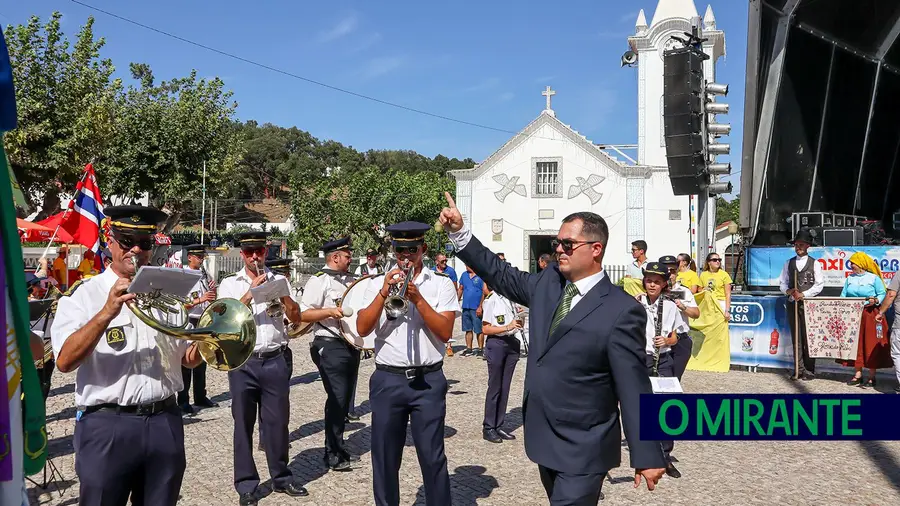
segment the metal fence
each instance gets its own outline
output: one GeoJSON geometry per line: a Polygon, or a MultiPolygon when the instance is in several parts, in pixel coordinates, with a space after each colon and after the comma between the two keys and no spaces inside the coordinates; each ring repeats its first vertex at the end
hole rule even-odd
{"type": "Polygon", "coordinates": [[[620,280],[624,278],[627,273],[628,266],[622,265],[613,265],[609,266],[604,266],[604,270],[610,278],[610,280],[613,284],[617,284],[620,280]]]}

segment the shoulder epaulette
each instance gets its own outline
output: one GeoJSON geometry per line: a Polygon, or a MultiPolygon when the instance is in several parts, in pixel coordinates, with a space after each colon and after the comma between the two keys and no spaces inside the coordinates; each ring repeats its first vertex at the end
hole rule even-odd
{"type": "Polygon", "coordinates": [[[490,298],[494,293],[493,291],[491,292],[484,297],[484,300],[486,300],[490,298]]]}
{"type": "Polygon", "coordinates": [[[87,278],[89,279],[80,279],[73,284],[63,295],[64,296],[70,296],[81,286],[88,280],[91,278],[87,278]]]}
{"type": "Polygon", "coordinates": [[[321,276],[325,274],[324,271],[320,271],[316,273],[313,275],[317,277],[320,276],[321,276]]]}
{"type": "Polygon", "coordinates": [[[224,280],[233,277],[237,275],[237,272],[233,272],[233,273],[228,274],[223,277],[222,280],[224,280]]]}
{"type": "Polygon", "coordinates": [[[438,275],[449,278],[450,276],[447,274],[442,272],[434,271],[433,272],[438,275]]]}

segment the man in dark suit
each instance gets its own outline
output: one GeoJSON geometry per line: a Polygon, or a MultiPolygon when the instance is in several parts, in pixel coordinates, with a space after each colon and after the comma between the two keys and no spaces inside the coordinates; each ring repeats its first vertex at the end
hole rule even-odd
{"type": "Polygon", "coordinates": [[[496,291],[516,303],[529,307],[531,336],[523,404],[525,446],[528,457],[538,465],[543,486],[552,505],[595,506],[600,498],[603,480],[609,470],[619,466],[621,459],[619,405],[635,476],[635,488],[644,477],[651,491],[665,472],[666,462],[659,441],[641,440],[639,433],[639,396],[652,393],[645,362],[647,316],[643,307],[623,291],[613,286],[601,266],[609,235],[607,223],[597,214],[586,212],[572,214],[564,219],[553,245],[559,260],[537,274],[525,273],[500,260],[472,235],[449,193],[444,193],[449,206],[442,210],[440,220],[458,251],[458,256],[496,291]]]}

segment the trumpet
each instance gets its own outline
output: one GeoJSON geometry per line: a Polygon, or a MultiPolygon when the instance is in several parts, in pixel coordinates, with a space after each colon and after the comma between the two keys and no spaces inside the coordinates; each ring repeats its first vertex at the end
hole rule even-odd
{"type": "MultiPolygon", "coordinates": [[[[406,292],[413,273],[414,267],[411,262],[407,261],[407,267],[403,269],[405,278],[401,287],[388,296],[384,303],[385,312],[386,316],[390,321],[407,314],[409,304],[406,298],[406,292]]],[[[393,287],[397,287],[396,283],[393,287]]]]}
{"type": "MultiPolygon", "coordinates": [[[[219,299],[211,303],[201,315],[197,327],[193,329],[184,329],[188,322],[184,299],[180,297],[156,290],[152,293],[140,293],[133,299],[126,301],[126,305],[138,319],[156,331],[174,338],[195,342],[204,361],[209,365],[221,371],[227,371],[239,368],[248,360],[253,351],[256,341],[256,327],[251,310],[237,299],[219,299]],[[174,326],[170,322],[169,315],[177,315],[182,323],[174,326]],[[155,316],[153,310],[160,312],[166,317],[166,321],[162,321],[155,316]]],[[[130,257],[136,272],[140,268],[136,257],[130,257]]]]}

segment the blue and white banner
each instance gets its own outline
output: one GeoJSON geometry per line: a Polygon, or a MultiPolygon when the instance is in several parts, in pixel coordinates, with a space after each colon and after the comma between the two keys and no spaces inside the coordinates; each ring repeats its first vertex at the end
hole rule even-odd
{"type": "MultiPolygon", "coordinates": [[[[851,271],[847,262],[852,254],[858,251],[865,252],[878,263],[886,283],[890,281],[894,275],[900,268],[900,246],[848,246],[842,247],[834,246],[832,247],[814,247],[809,249],[809,255],[817,260],[822,265],[825,284],[826,287],[843,288],[845,279],[851,271]]],[[[793,247],[749,247],[746,252],[747,283],[751,286],[778,286],[781,273],[785,263],[795,255],[793,247]]]]}

